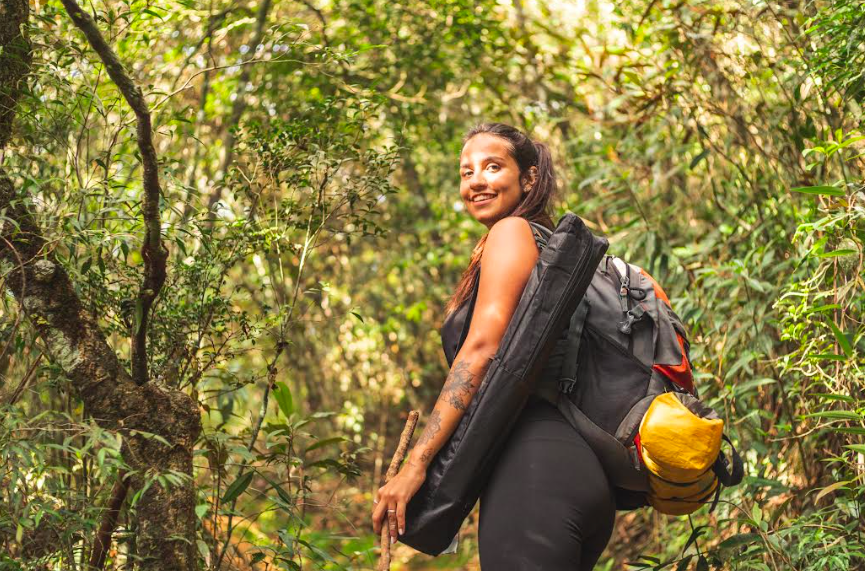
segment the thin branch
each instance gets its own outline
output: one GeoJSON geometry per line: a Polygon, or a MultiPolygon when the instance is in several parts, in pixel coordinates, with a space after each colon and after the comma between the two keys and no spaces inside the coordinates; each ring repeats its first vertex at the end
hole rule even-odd
{"type": "Polygon", "coordinates": [[[7,404],[11,406],[15,404],[24,392],[44,354],[40,352],[35,359],[21,380],[16,388],[9,397],[7,404]]]}
{"type": "Polygon", "coordinates": [[[148,379],[146,340],[150,310],[164,283],[166,275],[166,264],[168,253],[162,242],[159,203],[161,192],[158,171],[158,161],[152,137],[152,126],[150,112],[141,90],[127,72],[111,47],[107,44],[91,16],[83,11],[74,0],[61,0],[73,22],[84,34],[90,45],[103,62],[109,75],[124,98],[136,114],[137,141],[143,169],[143,181],[142,214],[146,230],[141,252],[144,263],[144,278],[136,301],[135,316],[132,331],[132,377],[138,385],[146,383],[148,379]]]}
{"type": "Polygon", "coordinates": [[[111,537],[116,527],[119,514],[125,500],[129,487],[129,480],[125,470],[120,470],[117,481],[112,490],[107,509],[95,539],[89,562],[91,568],[101,571],[104,567],[106,556],[111,543],[111,537]]]}

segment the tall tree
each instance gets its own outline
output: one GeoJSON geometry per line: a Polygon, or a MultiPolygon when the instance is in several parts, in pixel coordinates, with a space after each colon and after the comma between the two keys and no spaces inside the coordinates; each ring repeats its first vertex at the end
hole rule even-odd
{"type": "MultiPolygon", "coordinates": [[[[49,248],[32,212],[33,200],[0,168],[0,238],[0,260],[6,273],[6,283],[44,343],[45,354],[66,374],[89,414],[102,426],[123,435],[123,456],[131,468],[132,487],[142,491],[137,508],[140,526],[137,540],[141,570],[173,569],[190,571],[196,567],[195,528],[195,491],[192,480],[192,450],[201,427],[197,403],[183,392],[161,388],[147,379],[144,333],[146,313],[164,279],[164,250],[160,242],[158,210],[159,188],[149,120],[141,93],[97,30],[91,18],[69,0],[63,4],[108,67],[110,75],[138,115],[138,138],[145,175],[143,208],[146,232],[142,253],[147,261],[133,336],[139,352],[132,351],[135,377],[124,369],[93,317],[84,309],[70,277],[49,248]],[[183,476],[180,482],[171,486],[155,476],[169,471],[183,476]]],[[[28,12],[27,0],[1,0],[0,7],[3,23],[0,27],[0,77],[3,88],[0,103],[0,150],[10,140],[15,105],[22,91],[30,65],[30,48],[26,33],[28,12]]]]}

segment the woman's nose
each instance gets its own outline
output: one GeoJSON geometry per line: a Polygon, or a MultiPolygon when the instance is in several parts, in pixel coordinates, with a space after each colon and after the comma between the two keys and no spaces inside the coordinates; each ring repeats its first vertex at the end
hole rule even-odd
{"type": "Polygon", "coordinates": [[[472,190],[482,189],[482,188],[486,187],[486,183],[484,175],[480,172],[475,172],[477,173],[473,173],[469,180],[469,185],[472,190]]]}

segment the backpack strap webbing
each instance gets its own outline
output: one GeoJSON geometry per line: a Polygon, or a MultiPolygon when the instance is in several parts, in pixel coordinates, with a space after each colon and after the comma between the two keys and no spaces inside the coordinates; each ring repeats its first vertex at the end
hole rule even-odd
{"type": "Polygon", "coordinates": [[[720,482],[726,486],[733,486],[737,485],[742,481],[744,474],[743,462],[728,436],[722,433],[723,440],[730,444],[731,450],[731,457],[729,461],[723,451],[721,451],[713,466],[713,470],[718,477],[720,482]]]}
{"type": "Polygon", "coordinates": [[[578,359],[583,330],[587,315],[588,309],[588,303],[584,296],[580,302],[571,317],[567,338],[566,351],[563,357],[559,383],[559,390],[566,394],[570,393],[576,383],[576,376],[578,368],[578,359]]]}
{"type": "Polygon", "coordinates": [[[539,247],[540,250],[547,246],[548,241],[552,234],[550,230],[538,223],[528,220],[527,220],[532,230],[536,243],[539,247]]]}

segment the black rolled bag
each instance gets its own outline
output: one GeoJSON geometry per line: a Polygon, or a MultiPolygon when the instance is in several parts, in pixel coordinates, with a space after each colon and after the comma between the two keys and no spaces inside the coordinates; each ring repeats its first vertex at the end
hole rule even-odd
{"type": "Polygon", "coordinates": [[[501,450],[563,329],[568,326],[571,315],[585,294],[609,243],[605,238],[594,236],[578,216],[568,213],[560,219],[529,278],[513,316],[482,382],[454,432],[429,465],[424,483],[407,505],[405,533],[397,537],[400,541],[427,555],[438,555],[445,551],[455,538],[463,521],[474,506],[486,484],[501,450]]]}

